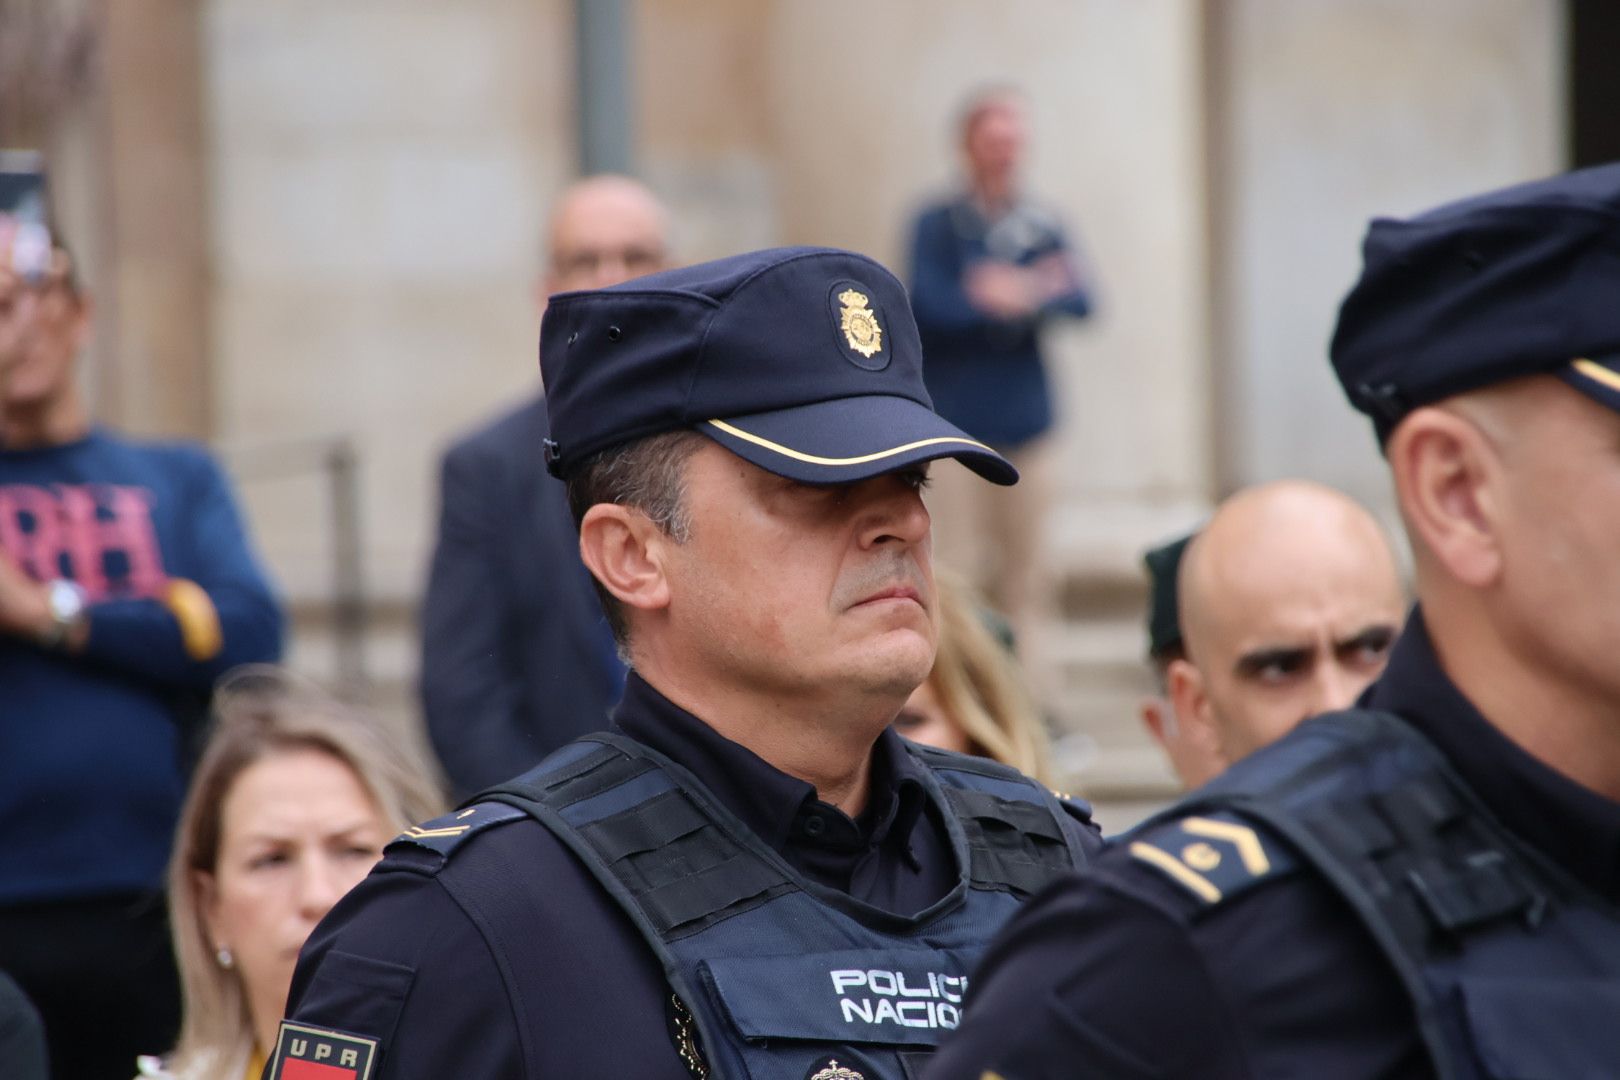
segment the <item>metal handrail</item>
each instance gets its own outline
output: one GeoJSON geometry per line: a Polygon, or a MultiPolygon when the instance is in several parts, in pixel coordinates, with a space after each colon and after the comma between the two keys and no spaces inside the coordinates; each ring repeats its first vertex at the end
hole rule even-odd
{"type": "Polygon", "coordinates": [[[238,482],[289,478],[317,472],[326,475],[331,544],[331,609],[335,676],[340,689],[358,698],[370,688],[366,659],[366,595],[364,586],[362,528],[360,517],[359,453],[351,435],[328,435],[214,444],[216,450],[238,482]]]}

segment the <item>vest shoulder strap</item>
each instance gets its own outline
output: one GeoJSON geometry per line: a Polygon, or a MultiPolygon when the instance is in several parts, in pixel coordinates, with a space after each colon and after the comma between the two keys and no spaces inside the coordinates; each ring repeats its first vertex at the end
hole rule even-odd
{"type": "Polygon", "coordinates": [[[1457,1076],[1448,1000],[1437,991],[1434,977],[1485,942],[1537,931],[1551,908],[1580,888],[1501,825],[1432,743],[1398,716],[1367,710],[1355,710],[1312,719],[1274,748],[1250,758],[1136,834],[1130,852],[1217,906],[1291,865],[1309,865],[1348,903],[1400,977],[1414,1004],[1418,1026],[1442,1077],[1457,1076]],[[1194,879],[1195,862],[1206,856],[1191,848],[1175,851],[1165,838],[1178,828],[1184,837],[1210,820],[1255,836],[1270,865],[1269,872],[1234,881],[1224,863],[1194,879]]]}

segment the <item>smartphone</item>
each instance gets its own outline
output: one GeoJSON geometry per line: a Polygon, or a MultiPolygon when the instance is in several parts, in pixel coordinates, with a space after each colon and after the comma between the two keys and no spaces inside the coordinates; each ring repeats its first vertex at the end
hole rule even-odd
{"type": "Polygon", "coordinates": [[[46,211],[46,179],[42,154],[35,151],[21,150],[0,150],[0,266],[6,266],[25,280],[32,282],[41,279],[51,267],[52,247],[46,211]]]}

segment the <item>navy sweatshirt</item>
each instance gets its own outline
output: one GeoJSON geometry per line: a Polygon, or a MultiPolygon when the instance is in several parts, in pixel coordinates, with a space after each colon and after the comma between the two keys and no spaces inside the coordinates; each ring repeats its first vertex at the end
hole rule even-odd
{"type": "Polygon", "coordinates": [[[0,450],[0,552],[39,581],[59,577],[76,581],[88,594],[89,637],[82,653],[51,652],[21,638],[0,636],[0,905],[99,896],[159,887],[185,786],[184,763],[194,732],[187,727],[219,674],[237,664],[280,657],[283,617],[251,550],[224,478],[208,454],[193,445],[133,443],[99,429],[74,444],[29,450],[0,450]],[[212,657],[188,654],[178,619],[165,601],[178,578],[200,585],[217,613],[222,642],[212,657]]]}

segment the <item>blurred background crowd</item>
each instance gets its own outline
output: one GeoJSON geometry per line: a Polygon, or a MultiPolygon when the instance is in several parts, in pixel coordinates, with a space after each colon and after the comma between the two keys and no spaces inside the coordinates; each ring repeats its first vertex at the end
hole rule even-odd
{"type": "MultiPolygon", "coordinates": [[[[39,150],[62,252],[36,287],[41,312],[60,319],[86,417],[128,436],[200,441],[222,467],[253,563],[286,623],[234,659],[284,662],[289,673],[259,670],[221,727],[281,724],[265,697],[372,728],[403,756],[378,778],[369,752],[298,729],[243,750],[190,815],[218,815],[258,761],[315,754],[357,781],[354,847],[370,850],[448,795],[465,796],[593,725],[624,677],[582,571],[567,559],[572,532],[559,491],[541,485],[536,325],[547,294],[770,245],[823,243],[875,256],[911,286],[940,411],[1012,456],[1026,474],[1013,502],[971,506],[936,465],[936,549],[955,570],[940,669],[900,721],[911,734],[953,712],[954,746],[987,752],[1092,798],[1111,832],[1269,736],[1268,718],[1203,732],[1185,718],[1243,710],[1186,664],[1172,591],[1152,619],[1143,552],[1200,526],[1228,495],[1287,477],[1313,480],[1236,502],[1193,566],[1206,614],[1266,604],[1209,595],[1244,586],[1241,550],[1275,588],[1289,553],[1255,556],[1256,536],[1305,537],[1313,524],[1356,539],[1343,588],[1379,608],[1328,651],[1370,679],[1400,620],[1399,562],[1377,534],[1393,513],[1376,447],[1333,383],[1323,348],[1367,218],[1620,155],[1620,15],[1612,5],[1552,0],[1057,0],[792,3],[788,0],[495,0],[329,4],[235,0],[0,0],[0,146],[39,150]]],[[[230,951],[217,909],[228,830],[218,821],[182,838],[170,880],[186,981],[238,970],[250,1006],[258,959],[230,951]]],[[[185,1054],[206,1043],[246,1065],[254,1037],[187,1018],[185,1054]]],[[[17,928],[42,896],[0,879],[0,927],[17,928]]],[[[17,696],[0,684],[0,742],[29,753],[17,696]]],[[[192,660],[214,662],[186,599],[168,596],[192,660]]],[[[39,526],[7,505],[14,557],[39,526]]],[[[0,484],[50,483],[0,454],[0,484]]],[[[1300,657],[1265,655],[1253,671],[1283,672],[1300,657]]],[[[1206,617],[1185,628],[1216,643],[1224,631],[1206,617]]],[[[0,846],[26,826],[0,813],[0,846]]],[[[345,839],[310,834],[313,847],[340,852],[345,839]]]]}

